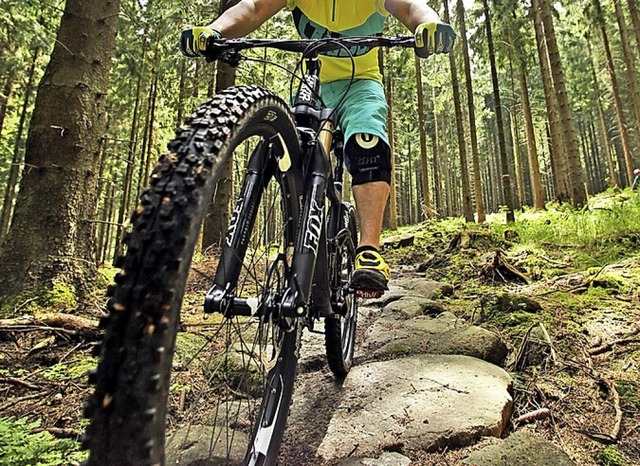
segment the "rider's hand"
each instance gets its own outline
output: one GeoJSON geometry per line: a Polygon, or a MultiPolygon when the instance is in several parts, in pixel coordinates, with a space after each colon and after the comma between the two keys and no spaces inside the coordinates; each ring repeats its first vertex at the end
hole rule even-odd
{"type": "Polygon", "coordinates": [[[438,21],[439,22],[429,22],[420,24],[415,31],[415,52],[421,58],[426,58],[435,53],[447,53],[451,51],[456,37],[456,33],[450,25],[446,23],[438,21]]]}
{"type": "Polygon", "coordinates": [[[207,49],[207,42],[211,37],[213,40],[223,38],[220,32],[208,27],[194,27],[192,28],[184,29],[181,34],[179,48],[183,55],[190,57],[196,57],[203,56],[207,49]]]}

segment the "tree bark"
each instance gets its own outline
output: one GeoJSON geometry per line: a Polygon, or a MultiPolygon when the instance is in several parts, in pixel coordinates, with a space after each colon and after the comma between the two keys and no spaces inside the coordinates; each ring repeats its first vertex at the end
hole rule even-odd
{"type": "Polygon", "coordinates": [[[483,197],[479,155],[477,137],[477,133],[473,87],[471,76],[471,69],[468,44],[463,1],[458,0],[457,5],[457,13],[462,50],[464,61],[468,113],[469,121],[469,128],[472,156],[472,161],[475,201],[477,217],[477,221],[480,225],[485,222],[486,218],[484,201],[483,197]]]}
{"type": "Polygon", "coordinates": [[[498,80],[490,17],[489,11],[488,0],[483,0],[486,32],[489,52],[493,93],[495,102],[495,111],[498,130],[498,139],[502,176],[503,195],[506,207],[506,218],[507,222],[515,222],[514,203],[508,167],[505,139],[504,126],[502,116],[502,108],[498,80]]]}
{"type": "Polygon", "coordinates": [[[549,151],[551,164],[556,186],[556,199],[561,202],[567,201],[570,197],[570,189],[568,177],[568,170],[566,166],[566,153],[557,105],[555,92],[553,88],[550,67],[539,8],[536,0],[532,0],[533,20],[536,39],[539,63],[542,79],[545,102],[547,112],[548,128],[550,143],[549,151]]]}
{"type": "MultiPolygon", "coordinates": [[[[233,170],[234,162],[233,157],[229,157],[224,166],[216,187],[215,193],[208,208],[204,223],[201,244],[203,251],[211,247],[216,248],[220,247],[225,236],[230,222],[230,205],[233,195],[233,170]]],[[[218,93],[227,88],[235,85],[236,73],[235,68],[219,61],[216,73],[215,92],[218,93]]],[[[222,13],[237,3],[237,0],[222,0],[220,6],[220,13],[222,13]]]]}
{"type": "Polygon", "coordinates": [[[11,77],[7,77],[5,83],[2,93],[0,96],[0,137],[2,133],[5,118],[8,110],[10,97],[13,87],[13,82],[11,77]]]}
{"type": "Polygon", "coordinates": [[[564,134],[563,138],[566,148],[566,163],[568,170],[568,176],[572,202],[574,206],[579,207],[585,204],[586,198],[584,187],[578,139],[575,124],[566,89],[563,67],[561,62],[559,50],[556,40],[550,6],[548,0],[537,0],[531,3],[533,8],[536,2],[540,9],[541,17],[544,27],[544,33],[554,87],[558,104],[558,109],[564,134]]]}
{"type": "Polygon", "coordinates": [[[537,147],[535,137],[535,132],[534,128],[525,69],[525,63],[521,61],[518,73],[518,78],[523,109],[523,114],[525,122],[525,129],[530,170],[531,182],[534,200],[534,209],[545,209],[545,201],[539,164],[537,147]]]}
{"type": "Polygon", "coordinates": [[[39,53],[39,49],[35,49],[28,76],[28,81],[25,89],[22,109],[18,124],[9,174],[3,200],[2,211],[0,221],[0,246],[8,232],[11,222],[18,184],[20,176],[23,171],[23,162],[24,158],[22,145],[24,129],[35,81],[35,68],[39,53]]]}
{"type": "Polygon", "coordinates": [[[612,155],[612,149],[609,141],[608,130],[604,113],[600,96],[601,96],[600,90],[594,64],[594,59],[589,39],[586,43],[593,84],[594,97],[596,101],[599,125],[598,126],[599,138],[602,142],[604,152],[604,156],[607,162],[608,172],[612,183],[616,185],[619,183],[614,161],[612,155]]]}
{"type": "Polygon", "coordinates": [[[603,47],[605,54],[606,64],[610,79],[612,92],[615,104],[617,121],[626,165],[628,186],[631,186],[634,178],[633,170],[634,166],[630,143],[621,100],[619,90],[613,59],[607,33],[606,32],[604,19],[602,10],[600,0],[592,0],[596,15],[595,19],[599,28],[603,47]]]}
{"type": "MultiPolygon", "coordinates": [[[[455,55],[453,49],[449,54],[449,60],[451,76],[451,86],[453,94],[454,105],[460,166],[460,178],[462,190],[462,208],[464,217],[466,222],[475,222],[470,189],[467,156],[465,132],[462,113],[462,108],[455,55]]],[[[448,24],[450,21],[448,0],[444,0],[444,19],[448,24]]]]}
{"type": "Polygon", "coordinates": [[[386,89],[386,95],[388,107],[387,127],[391,156],[391,176],[389,202],[385,211],[384,220],[384,227],[393,230],[397,230],[398,226],[397,219],[396,181],[396,168],[395,155],[394,132],[393,109],[393,84],[390,72],[385,73],[386,89]]]}
{"type": "Polygon", "coordinates": [[[431,202],[428,179],[428,160],[426,142],[425,113],[423,82],[422,84],[421,62],[419,57],[414,54],[416,74],[417,102],[418,106],[419,139],[420,143],[420,149],[421,171],[420,169],[424,208],[424,215],[427,219],[432,217],[433,209],[431,202]]]}
{"type": "Polygon", "coordinates": [[[636,46],[638,49],[638,53],[640,56],[640,14],[638,13],[638,9],[636,4],[636,0],[627,0],[628,5],[630,14],[632,21],[633,26],[633,30],[636,42],[636,46]]]}
{"type": "MultiPolygon", "coordinates": [[[[119,208],[116,232],[116,237],[121,238],[123,233],[122,229],[126,216],[130,209],[130,203],[135,165],[137,145],[137,136],[139,128],[139,117],[141,93],[148,42],[146,31],[142,36],[143,43],[136,83],[136,89],[132,120],[129,134],[128,149],[125,172],[122,189],[122,201],[119,208]]],[[[120,240],[116,248],[116,255],[121,255],[123,252],[123,245],[120,240]]]]}
{"type": "Polygon", "coordinates": [[[624,59],[624,69],[626,73],[626,78],[629,94],[631,94],[631,102],[634,116],[633,120],[636,131],[636,153],[640,148],[640,144],[637,143],[640,141],[640,92],[636,68],[634,62],[635,59],[630,45],[629,36],[623,12],[621,6],[621,0],[614,0],[615,14],[619,29],[624,59]]]}
{"type": "Polygon", "coordinates": [[[39,85],[25,152],[26,169],[23,176],[12,225],[0,254],[0,294],[4,297],[39,288],[49,288],[55,283],[62,283],[81,291],[95,274],[95,245],[92,219],[95,213],[100,139],[103,135],[105,126],[105,107],[120,4],[120,0],[105,0],[98,2],[67,0],[50,61],[39,85]]]}

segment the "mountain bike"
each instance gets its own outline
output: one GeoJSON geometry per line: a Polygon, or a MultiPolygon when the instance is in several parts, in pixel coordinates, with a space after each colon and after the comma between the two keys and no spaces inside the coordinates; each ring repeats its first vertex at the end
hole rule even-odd
{"type": "Polygon", "coordinates": [[[100,363],[89,379],[96,387],[85,406],[85,414],[90,420],[83,443],[90,453],[86,465],[163,465],[167,456],[173,464],[273,465],[277,461],[293,391],[303,328],[318,332],[317,323],[323,319],[327,362],[337,377],[344,377],[352,366],[357,316],[357,298],[349,285],[354,265],[357,230],[355,208],[342,200],[343,144],[334,109],[323,108],[320,93],[318,53],[334,51],[348,55],[358,47],[414,47],[413,36],[300,40],[229,39],[215,42],[210,54],[236,66],[242,49],[268,47],[301,53],[305,69],[291,107],[269,90],[254,86],[231,87],[210,99],[187,119],[152,173],[150,188],[144,191],[131,218],[131,230],[125,239],[126,252],[116,263],[121,270],[109,292],[108,315],[100,321],[106,333],[99,348],[100,363]],[[207,209],[224,164],[233,159],[244,177],[212,279],[207,270],[194,274],[192,261],[207,209]],[[179,332],[182,326],[192,325],[193,292],[203,280],[209,283],[203,307],[209,319],[200,324],[196,345],[179,332]],[[207,458],[193,448],[205,438],[207,458]],[[335,153],[335,167],[328,155],[335,153]],[[183,350],[191,344],[196,350],[183,350]]]}

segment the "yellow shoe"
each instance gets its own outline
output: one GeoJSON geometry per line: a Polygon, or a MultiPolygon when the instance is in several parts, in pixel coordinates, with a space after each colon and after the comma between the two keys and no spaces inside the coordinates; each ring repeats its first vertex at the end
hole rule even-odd
{"type": "Polygon", "coordinates": [[[373,248],[366,248],[358,252],[355,259],[355,270],[352,277],[351,283],[351,287],[358,291],[377,291],[381,292],[388,289],[388,283],[390,279],[390,270],[388,266],[377,250],[373,248]]]}

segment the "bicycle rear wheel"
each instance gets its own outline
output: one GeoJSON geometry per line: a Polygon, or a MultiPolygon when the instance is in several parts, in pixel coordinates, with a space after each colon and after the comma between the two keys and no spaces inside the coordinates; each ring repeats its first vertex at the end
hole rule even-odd
{"type": "Polygon", "coordinates": [[[300,330],[297,320],[280,319],[278,315],[261,311],[280,297],[286,287],[287,253],[294,246],[299,214],[297,182],[289,155],[299,152],[297,134],[286,104],[268,91],[252,86],[228,89],[200,108],[186,122],[152,174],[152,187],[144,193],[132,219],[132,231],[125,242],[127,247],[108,305],[109,314],[102,323],[106,330],[100,352],[100,364],[92,378],[97,386],[84,411],[90,419],[84,444],[90,451],[87,465],[161,465],[165,463],[165,436],[169,434],[167,453],[172,464],[274,464],[289,407],[297,361],[300,330]],[[254,306],[254,315],[244,317],[216,314],[202,323],[188,308],[200,306],[203,292],[201,276],[211,276],[212,263],[193,258],[205,213],[225,161],[251,151],[255,146],[251,160],[258,159],[264,169],[255,199],[259,204],[247,231],[242,232],[246,245],[232,293],[254,306]],[[280,158],[273,158],[276,147],[280,158]],[[199,332],[182,332],[191,328],[199,332]]]}
{"type": "MultiPolygon", "coordinates": [[[[344,202],[340,207],[340,217],[338,223],[338,231],[334,239],[335,254],[330,268],[331,282],[332,305],[336,318],[325,318],[325,345],[329,367],[337,377],[346,377],[352,365],[355,343],[355,336],[358,310],[356,296],[348,289],[354,269],[355,251],[355,245],[357,241],[357,225],[355,208],[344,202]]],[[[329,219],[330,224],[335,220],[329,219]]]]}

